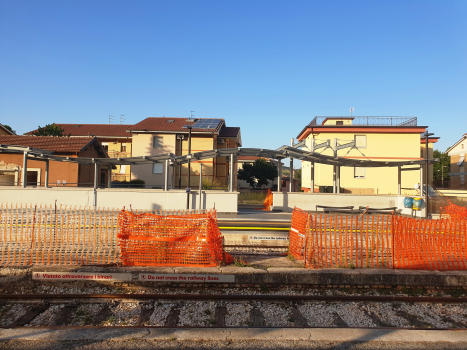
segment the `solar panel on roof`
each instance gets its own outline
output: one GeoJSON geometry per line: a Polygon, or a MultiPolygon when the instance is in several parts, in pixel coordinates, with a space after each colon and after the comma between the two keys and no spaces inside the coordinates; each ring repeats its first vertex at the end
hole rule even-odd
{"type": "Polygon", "coordinates": [[[221,124],[222,119],[200,119],[194,123],[193,126],[194,129],[216,129],[220,122],[221,124]]]}

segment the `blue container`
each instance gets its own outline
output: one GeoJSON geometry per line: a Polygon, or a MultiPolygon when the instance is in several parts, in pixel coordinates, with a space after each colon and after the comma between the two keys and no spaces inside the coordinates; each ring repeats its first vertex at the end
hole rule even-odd
{"type": "Polygon", "coordinates": [[[413,202],[413,198],[411,197],[405,197],[404,200],[404,207],[407,208],[412,208],[413,202]]]}

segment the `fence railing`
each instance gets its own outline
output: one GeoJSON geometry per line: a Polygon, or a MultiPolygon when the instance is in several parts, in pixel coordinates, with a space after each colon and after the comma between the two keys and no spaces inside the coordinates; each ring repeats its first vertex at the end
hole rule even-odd
{"type": "Polygon", "coordinates": [[[65,265],[100,265],[120,263],[128,265],[150,265],[173,266],[195,265],[200,266],[212,266],[225,260],[231,262],[231,256],[224,254],[222,237],[217,225],[216,212],[204,213],[192,211],[170,211],[160,210],[157,214],[139,211],[127,212],[114,209],[95,209],[76,207],[44,205],[12,205],[0,204],[0,266],[65,265]],[[178,242],[178,251],[168,249],[170,245],[169,241],[178,242]],[[157,260],[163,246],[167,260],[157,260]],[[196,260],[196,256],[206,258],[196,260]]]}
{"type": "Polygon", "coordinates": [[[439,270],[467,270],[467,210],[453,209],[450,214],[439,220],[423,220],[391,215],[324,215],[312,214],[308,215],[300,209],[295,208],[292,217],[292,224],[289,236],[290,240],[289,253],[298,259],[304,259],[306,267],[317,268],[372,268],[395,269],[439,270]]]}

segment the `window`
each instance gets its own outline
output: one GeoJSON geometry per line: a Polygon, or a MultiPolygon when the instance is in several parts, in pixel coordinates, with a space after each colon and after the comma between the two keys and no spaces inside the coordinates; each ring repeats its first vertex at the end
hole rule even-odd
{"type": "Polygon", "coordinates": [[[153,139],[153,147],[154,149],[163,148],[163,138],[160,136],[154,136],[153,139]]]}
{"type": "Polygon", "coordinates": [[[464,144],[461,144],[461,149],[464,149],[464,144]]]}
{"type": "Polygon", "coordinates": [[[126,174],[126,165],[121,165],[120,168],[120,174],[126,174]]]}
{"type": "Polygon", "coordinates": [[[366,135],[355,135],[354,138],[356,145],[357,148],[366,148],[366,135]]]}
{"type": "Polygon", "coordinates": [[[366,168],[362,167],[355,167],[354,170],[354,178],[366,178],[366,168]]]}
{"type": "Polygon", "coordinates": [[[107,142],[103,142],[102,145],[105,151],[108,151],[108,143],[107,142]]]}
{"type": "Polygon", "coordinates": [[[154,163],[153,166],[153,174],[162,174],[163,172],[163,163],[154,163]]]}
{"type": "Polygon", "coordinates": [[[336,125],[344,125],[343,122],[344,121],[336,121],[336,125]]]}
{"type": "Polygon", "coordinates": [[[127,144],[126,143],[122,143],[121,146],[121,152],[126,152],[127,146],[127,144]]]}

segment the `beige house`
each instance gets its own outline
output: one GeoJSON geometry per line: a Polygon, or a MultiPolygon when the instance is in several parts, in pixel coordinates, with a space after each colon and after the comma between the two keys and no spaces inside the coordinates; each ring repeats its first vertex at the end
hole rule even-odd
{"type": "Polygon", "coordinates": [[[2,125],[1,123],[0,125],[0,135],[13,135],[13,133],[2,125]]]}
{"type": "MultiPolygon", "coordinates": [[[[192,126],[191,137],[191,154],[198,152],[226,148],[237,148],[241,146],[241,140],[240,127],[226,127],[224,119],[214,119],[202,118],[194,119],[161,117],[163,118],[147,118],[127,129],[132,135],[132,156],[151,156],[165,154],[172,154],[180,156],[189,154],[189,130],[188,125],[192,126]]],[[[200,164],[203,164],[202,178],[216,181],[221,186],[228,186],[229,173],[228,160],[224,157],[216,157],[211,159],[193,160],[190,167],[190,187],[199,189],[199,174],[200,164]]],[[[146,187],[159,188],[164,187],[165,171],[164,164],[160,163],[135,166],[131,168],[131,180],[137,179],[145,181],[146,187]]],[[[174,188],[185,188],[188,184],[188,164],[169,167],[169,180],[174,188]]],[[[233,176],[236,182],[236,170],[233,176]]]]}
{"type": "Polygon", "coordinates": [[[466,188],[466,177],[467,173],[465,169],[465,164],[467,156],[467,133],[462,136],[462,138],[458,141],[446,151],[450,157],[451,162],[450,183],[450,188],[466,188]]]}

